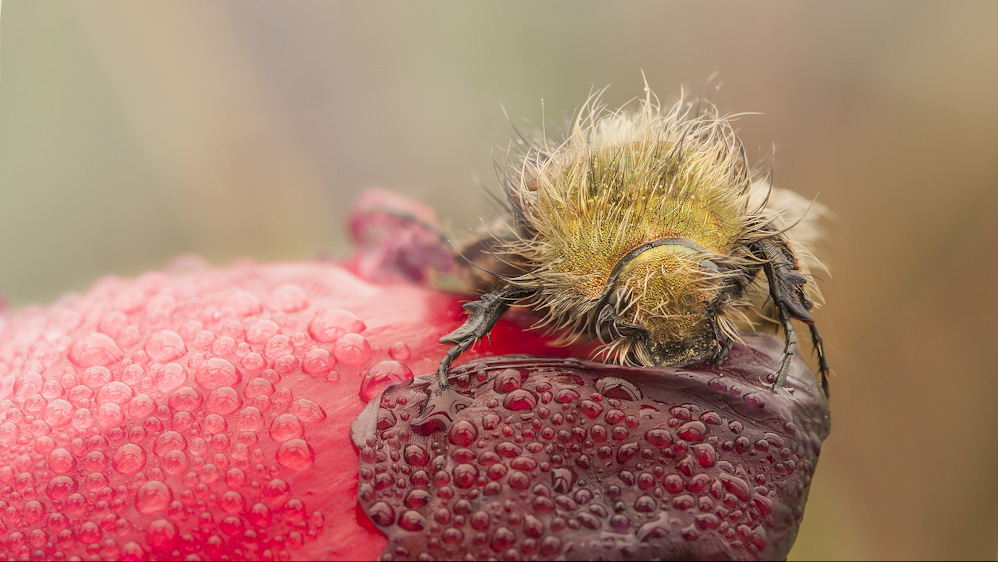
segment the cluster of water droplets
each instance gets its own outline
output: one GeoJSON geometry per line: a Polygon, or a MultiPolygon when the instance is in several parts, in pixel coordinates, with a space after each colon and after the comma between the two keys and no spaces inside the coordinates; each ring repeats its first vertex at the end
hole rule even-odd
{"type": "MultiPolygon", "coordinates": [[[[435,559],[461,557],[513,559],[593,558],[610,559],[696,558],[720,555],[753,558],[769,556],[767,531],[793,526],[801,514],[787,512],[807,489],[817,452],[809,441],[785,438],[745,422],[736,415],[703,406],[704,402],[678,392],[645,396],[637,385],[613,376],[594,377],[581,363],[565,362],[553,367],[522,359],[469,364],[452,381],[457,390],[437,394],[434,381],[420,377],[385,392],[375,415],[362,415],[354,432],[361,459],[359,496],[368,516],[390,536],[382,559],[435,559]]],[[[793,422],[768,413],[784,435],[796,435],[793,422]]],[[[756,408],[751,393],[741,397],[749,408],[756,408]]]]}
{"type": "Polygon", "coordinates": [[[197,559],[198,553],[210,559],[286,559],[324,529],[320,505],[308,505],[292,493],[291,483],[298,472],[311,469],[317,455],[309,439],[327,415],[305,390],[338,382],[341,376],[366,377],[359,393],[367,400],[386,385],[412,375],[404,363],[410,352],[403,342],[385,346],[385,360],[368,369],[376,353],[364,335],[366,325],[344,308],[316,309],[310,298],[319,287],[274,281],[250,266],[177,278],[151,273],[131,282],[105,278],[86,296],[68,296],[48,310],[28,309],[8,319],[0,344],[0,416],[0,552],[17,559],[64,559],[70,557],[113,559],[197,559]]]}

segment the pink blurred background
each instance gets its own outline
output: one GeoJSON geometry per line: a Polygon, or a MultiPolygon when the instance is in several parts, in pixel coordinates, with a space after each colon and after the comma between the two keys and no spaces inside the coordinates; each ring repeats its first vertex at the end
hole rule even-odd
{"type": "Polygon", "coordinates": [[[244,255],[263,260],[309,259],[321,251],[345,253],[344,211],[364,186],[379,185],[428,202],[460,233],[491,214],[481,183],[497,186],[491,158],[502,153],[512,131],[503,111],[539,122],[564,120],[593,89],[612,84],[605,99],[614,106],[642,94],[641,69],[664,102],[676,99],[682,86],[694,94],[716,72],[714,99],[725,113],[760,112],[737,121],[750,158],[767,161],[776,146],[775,182],[827,204],[839,215],[821,252],[833,275],[823,286],[829,304],[818,314],[833,365],[833,431],[821,458],[799,540],[790,559],[994,559],[998,545],[997,377],[989,357],[995,334],[998,231],[998,4],[985,2],[687,3],[630,2],[370,3],[227,1],[204,3],[6,1],[0,27],[0,294],[14,307],[85,289],[101,274],[134,275],[184,252],[198,253],[221,265],[244,255]]]}

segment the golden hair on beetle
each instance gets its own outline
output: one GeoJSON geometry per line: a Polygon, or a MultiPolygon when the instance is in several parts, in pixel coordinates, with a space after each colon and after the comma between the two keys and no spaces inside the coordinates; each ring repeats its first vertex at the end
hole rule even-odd
{"type": "Polygon", "coordinates": [[[540,317],[537,326],[559,333],[566,344],[585,336],[599,339],[605,359],[638,366],[678,366],[723,360],[741,330],[764,318],[781,324],[787,337],[783,358],[773,388],[783,386],[796,340],[791,318],[808,324],[824,381],[828,370],[820,337],[809,312],[818,296],[809,269],[817,263],[806,249],[819,235],[814,221],[827,211],[789,191],[773,188],[765,178],[755,178],[729,118],[722,117],[712,103],[702,99],[662,107],[646,85],[646,95],[632,107],[611,111],[593,94],[579,112],[565,139],[524,140],[525,150],[511,157],[503,176],[508,212],[495,226],[461,248],[461,255],[479,269],[479,279],[494,289],[465,307],[471,314],[466,324],[440,341],[456,344],[442,361],[439,373],[444,387],[450,362],[484,335],[511,305],[525,305],[540,317]]]}

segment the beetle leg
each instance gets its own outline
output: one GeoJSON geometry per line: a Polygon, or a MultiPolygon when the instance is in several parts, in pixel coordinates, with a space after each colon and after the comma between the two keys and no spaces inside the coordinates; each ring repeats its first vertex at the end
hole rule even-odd
{"type": "Polygon", "coordinates": [[[452,362],[471,347],[474,343],[487,335],[502,315],[509,309],[513,302],[527,295],[529,291],[508,285],[489,293],[482,295],[479,300],[466,303],[462,308],[470,313],[464,324],[456,330],[439,339],[440,343],[452,343],[457,344],[449,350],[441,361],[437,371],[440,391],[449,388],[447,375],[452,362]]]}

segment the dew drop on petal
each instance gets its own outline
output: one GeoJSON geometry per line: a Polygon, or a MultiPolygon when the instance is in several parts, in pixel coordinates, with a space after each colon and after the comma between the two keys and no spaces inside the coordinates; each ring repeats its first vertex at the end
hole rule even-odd
{"type": "Polygon", "coordinates": [[[329,372],[336,365],[336,359],[328,350],[317,347],[308,351],[305,355],[302,361],[302,368],[305,373],[310,374],[323,375],[329,372]]]}
{"type": "Polygon", "coordinates": [[[66,448],[56,448],[49,453],[48,462],[48,466],[51,471],[56,474],[70,474],[76,469],[77,463],[75,458],[66,448]]]}
{"type": "Polygon", "coordinates": [[[234,412],[240,408],[242,404],[241,396],[231,387],[227,386],[222,386],[211,390],[205,402],[205,409],[209,412],[225,416],[234,412]]]}
{"type": "Polygon", "coordinates": [[[393,359],[401,362],[408,360],[411,356],[411,349],[404,343],[400,341],[392,344],[388,350],[389,356],[393,359]]]}
{"type": "Polygon", "coordinates": [[[234,386],[241,381],[241,375],[232,363],[225,359],[216,357],[207,360],[199,365],[195,374],[195,382],[202,387],[210,390],[222,386],[234,386]]]}
{"type": "Polygon", "coordinates": [[[299,418],[302,422],[309,423],[315,423],[320,422],[326,419],[326,413],[318,404],[313,401],[308,399],[301,398],[296,400],[289,406],[289,412],[299,418]]]}
{"type": "Polygon", "coordinates": [[[151,335],[146,342],[144,349],[152,360],[159,363],[167,363],[182,357],[187,353],[187,349],[183,339],[178,333],[168,330],[161,330],[151,335]]]}
{"type": "Polygon", "coordinates": [[[318,313],[310,323],[308,329],[311,336],[316,340],[323,343],[332,343],[346,334],[351,333],[358,334],[366,329],[364,323],[355,315],[348,311],[340,309],[330,309],[318,313]]]}
{"type": "Polygon", "coordinates": [[[370,344],[365,337],[355,333],[348,333],[336,340],[333,347],[333,351],[337,360],[347,365],[354,366],[362,365],[370,359],[372,353],[370,344]]]}
{"type": "Polygon", "coordinates": [[[167,519],[158,519],[153,521],[148,525],[145,537],[148,545],[153,548],[164,551],[169,551],[175,548],[178,535],[178,531],[175,525],[167,519]]]}
{"type": "Polygon", "coordinates": [[[133,474],[144,468],[146,461],[146,454],[142,447],[132,443],[127,443],[115,450],[112,456],[112,467],[119,472],[126,474],[133,474]]]}
{"type": "Polygon", "coordinates": [[[124,357],[124,353],[110,337],[99,332],[93,332],[80,338],[69,350],[68,357],[71,362],[79,367],[106,366],[116,363],[124,357]]]}
{"type": "Polygon", "coordinates": [[[309,303],[308,295],[302,288],[297,285],[291,284],[283,284],[274,289],[267,300],[268,308],[275,311],[282,312],[294,312],[306,308],[309,303]]]}
{"type": "Polygon", "coordinates": [[[157,480],[150,480],[139,486],[135,494],[135,507],[140,513],[149,514],[166,508],[173,499],[172,489],[162,482],[157,480]]]}
{"type": "Polygon", "coordinates": [[[269,431],[270,436],[279,441],[284,441],[301,437],[304,433],[304,429],[300,420],[292,414],[281,414],[275,418],[271,424],[269,431]]]}
{"type": "MultiPolygon", "coordinates": [[[[74,408],[72,404],[66,400],[62,399],[55,399],[48,403],[43,411],[42,418],[48,425],[54,428],[65,426],[73,419],[74,408]]],[[[0,442],[5,442],[2,434],[2,430],[0,430],[0,442]]]]}
{"type": "Polygon", "coordinates": [[[394,360],[386,360],[376,364],[370,369],[361,382],[359,393],[360,398],[365,402],[369,402],[383,390],[390,385],[399,383],[407,379],[412,378],[413,374],[411,370],[406,366],[394,360]]]}
{"type": "Polygon", "coordinates": [[[302,439],[291,439],[281,444],[276,455],[278,462],[287,467],[296,470],[302,470],[311,466],[314,461],[314,451],[310,445],[302,439]]]}

